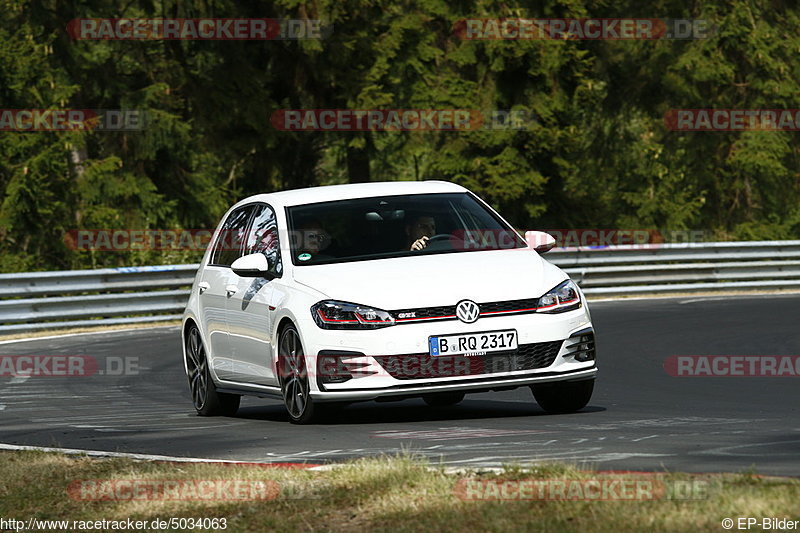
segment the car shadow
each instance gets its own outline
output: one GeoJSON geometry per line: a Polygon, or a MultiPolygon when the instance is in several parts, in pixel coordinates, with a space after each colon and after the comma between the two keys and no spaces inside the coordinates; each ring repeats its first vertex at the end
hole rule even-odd
{"type": "MultiPolygon", "coordinates": [[[[529,404],[512,401],[465,400],[455,406],[443,407],[430,407],[420,399],[410,399],[396,402],[378,402],[372,401],[355,403],[329,411],[315,425],[343,425],[400,423],[434,421],[451,421],[514,418],[527,417],[551,417],[576,416],[606,411],[605,407],[590,405],[575,413],[568,415],[552,415],[547,413],[534,402],[529,404]]],[[[242,406],[234,417],[249,420],[278,421],[288,421],[288,417],[282,404],[255,406],[242,406]]]]}

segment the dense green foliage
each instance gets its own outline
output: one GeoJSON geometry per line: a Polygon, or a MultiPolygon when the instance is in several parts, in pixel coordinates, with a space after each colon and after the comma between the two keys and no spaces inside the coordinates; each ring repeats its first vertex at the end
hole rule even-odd
{"type": "Polygon", "coordinates": [[[125,108],[148,110],[147,126],[140,132],[0,132],[0,271],[74,268],[196,260],[196,254],[172,252],[78,252],[65,246],[64,233],[76,228],[212,228],[230,203],[250,194],[319,184],[387,180],[444,179],[463,184],[483,196],[520,228],[648,228],[708,230],[718,239],[800,239],[798,132],[676,132],[665,128],[663,113],[675,108],[800,109],[800,11],[789,2],[760,0],[634,1],[545,0],[533,8],[522,2],[419,0],[278,0],[274,2],[94,0],[0,0],[0,109],[125,108]],[[334,33],[324,40],[230,41],[75,41],[64,30],[73,17],[132,17],[258,17],[322,19],[333,25],[334,33]],[[283,132],[269,124],[274,110],[302,108],[526,110],[537,120],[524,130],[445,132],[283,132]],[[464,17],[661,17],[711,20],[716,29],[708,38],[691,40],[463,40],[453,33],[453,24],[464,17]]]}

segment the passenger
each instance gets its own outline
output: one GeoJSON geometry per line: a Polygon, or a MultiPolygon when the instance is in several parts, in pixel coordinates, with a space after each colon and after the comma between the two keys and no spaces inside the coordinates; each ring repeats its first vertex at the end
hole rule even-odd
{"type": "Polygon", "coordinates": [[[331,244],[331,237],[329,233],[324,230],[323,226],[319,220],[315,218],[310,218],[302,221],[298,226],[300,241],[297,251],[297,259],[301,261],[307,261],[313,258],[320,259],[329,259],[333,257],[320,253],[331,244]]]}

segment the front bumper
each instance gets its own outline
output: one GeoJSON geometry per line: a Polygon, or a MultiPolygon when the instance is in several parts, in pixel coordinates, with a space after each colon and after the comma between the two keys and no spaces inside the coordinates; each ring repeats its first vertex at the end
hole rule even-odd
{"type": "Polygon", "coordinates": [[[319,401],[351,401],[374,400],[382,398],[400,399],[406,397],[412,397],[441,392],[483,392],[508,389],[540,383],[562,381],[578,381],[595,378],[598,368],[593,367],[588,369],[569,372],[551,372],[531,374],[524,376],[499,376],[495,375],[444,382],[430,382],[424,385],[410,385],[403,384],[380,389],[371,388],[367,389],[352,389],[321,392],[317,391],[311,393],[312,398],[319,401]]]}
{"type": "Polygon", "coordinates": [[[301,325],[301,333],[308,355],[308,368],[313,370],[311,396],[318,401],[349,401],[410,396],[440,392],[456,391],[473,392],[530,385],[545,382],[592,379],[597,372],[592,345],[592,356],[587,361],[575,356],[577,340],[593,338],[593,331],[587,310],[585,306],[576,310],[554,315],[538,314],[482,318],[471,325],[454,320],[431,323],[397,325],[377,330],[322,330],[311,319],[301,325]],[[454,357],[449,363],[440,357],[434,358],[446,370],[435,374],[420,372],[418,380],[413,373],[424,366],[423,358],[431,359],[427,354],[429,336],[474,333],[509,329],[517,330],[519,346],[541,351],[535,358],[516,356],[511,353],[487,355],[493,366],[477,361],[478,357],[454,357]],[[329,378],[330,373],[321,367],[325,358],[332,356],[340,360],[338,367],[347,377],[338,382],[329,378]],[[399,358],[416,361],[406,366],[412,373],[398,373],[397,362],[394,368],[387,364],[387,360],[399,358]],[[496,365],[505,357],[512,362],[504,367],[496,365]],[[544,346],[551,352],[544,355],[544,346]]]}

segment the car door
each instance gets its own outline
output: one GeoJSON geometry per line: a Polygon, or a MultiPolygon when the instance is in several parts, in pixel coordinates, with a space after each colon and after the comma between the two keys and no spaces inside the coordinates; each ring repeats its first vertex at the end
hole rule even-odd
{"type": "Polygon", "coordinates": [[[205,325],[209,352],[209,361],[219,379],[231,380],[235,377],[231,346],[229,338],[229,328],[227,312],[227,304],[238,277],[234,275],[230,267],[231,263],[241,255],[244,238],[254,206],[248,205],[232,211],[222,225],[214,243],[208,263],[203,270],[198,287],[200,293],[198,297],[203,321],[205,325]]]}
{"type": "Polygon", "coordinates": [[[227,301],[228,329],[234,363],[235,381],[264,385],[278,385],[272,363],[272,352],[273,340],[271,336],[273,312],[275,308],[273,302],[276,296],[275,286],[280,283],[283,267],[281,260],[276,216],[272,207],[266,204],[255,204],[255,210],[248,229],[244,245],[244,254],[263,253],[268,259],[274,279],[270,280],[260,277],[235,277],[236,291],[227,301]]]}

